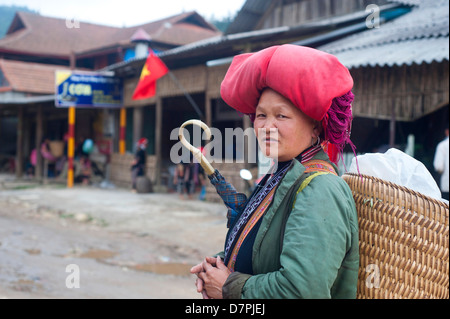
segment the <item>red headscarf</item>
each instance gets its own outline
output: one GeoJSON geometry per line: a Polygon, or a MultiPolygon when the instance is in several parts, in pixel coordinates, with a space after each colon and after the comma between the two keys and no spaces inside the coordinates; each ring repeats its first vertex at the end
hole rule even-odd
{"type": "Polygon", "coordinates": [[[331,142],[327,150],[332,160],[337,163],[337,153],[342,153],[344,145],[348,143],[354,148],[350,140],[350,133],[352,116],[351,109],[353,80],[348,69],[333,55],[312,48],[287,44],[288,45],[275,46],[253,53],[239,55],[234,58],[221,85],[221,96],[227,104],[242,113],[251,115],[255,113],[262,91],[266,88],[270,88],[276,91],[288,99],[305,114],[315,120],[322,121],[325,132],[325,139],[331,142]],[[336,118],[336,112],[343,114],[345,119],[342,121],[336,118]],[[331,116],[327,113],[333,104],[331,116]],[[332,132],[332,136],[327,134],[332,132]]]}
{"type": "Polygon", "coordinates": [[[353,80],[347,68],[333,55],[311,48],[288,44],[284,45],[271,47],[255,53],[243,54],[235,57],[221,85],[221,94],[223,99],[228,105],[245,114],[250,114],[254,113],[263,89],[268,87],[278,92],[288,99],[308,116],[316,120],[321,121],[327,112],[334,98],[342,96],[351,90],[353,86],[353,80]]]}

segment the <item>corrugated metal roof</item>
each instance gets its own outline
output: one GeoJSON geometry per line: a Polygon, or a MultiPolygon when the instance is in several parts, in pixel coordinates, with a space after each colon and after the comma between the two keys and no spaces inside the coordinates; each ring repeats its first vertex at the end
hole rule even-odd
{"type": "MultiPolygon", "coordinates": [[[[366,12],[360,11],[341,16],[309,22],[295,26],[285,26],[267,29],[244,32],[213,37],[159,53],[159,57],[166,63],[175,63],[175,68],[181,65],[186,65],[187,60],[197,63],[204,63],[210,60],[214,60],[233,56],[242,52],[240,46],[246,43],[251,43],[253,51],[260,49],[270,41],[281,43],[286,39],[303,38],[300,42],[295,42],[295,44],[316,47],[321,44],[329,42],[347,35],[362,31],[365,27],[366,12]]],[[[139,72],[146,58],[140,58],[121,62],[108,66],[103,70],[112,70],[122,74],[131,74],[134,72],[139,72]]],[[[380,7],[380,11],[383,16],[383,20],[392,20],[405,13],[405,7],[398,4],[387,4],[380,7]]]]}
{"type": "Polygon", "coordinates": [[[414,63],[419,64],[424,63],[441,62],[449,59],[449,42],[448,38],[440,37],[438,38],[426,38],[410,40],[399,42],[388,43],[374,47],[368,47],[358,48],[354,50],[351,49],[335,54],[342,63],[349,68],[383,66],[393,66],[410,65],[414,63]]]}
{"type": "Polygon", "coordinates": [[[449,4],[448,0],[419,0],[420,4],[409,13],[391,22],[382,25],[378,28],[370,29],[366,31],[317,48],[337,56],[343,64],[350,68],[364,66],[385,65],[389,66],[415,63],[419,64],[426,62],[449,60],[449,4]]]}
{"type": "Polygon", "coordinates": [[[390,2],[395,2],[408,5],[413,5],[415,6],[420,4],[421,0],[390,0],[390,2]]]}
{"type": "Polygon", "coordinates": [[[175,55],[181,52],[183,52],[204,47],[208,47],[217,45],[221,43],[229,42],[234,41],[238,41],[242,39],[252,39],[265,36],[278,34],[289,31],[291,29],[285,25],[281,27],[245,32],[240,33],[214,37],[189,44],[159,53],[159,57],[164,57],[170,55],[175,55]]]}
{"type": "MultiPolygon", "coordinates": [[[[169,56],[173,56],[183,52],[200,49],[204,47],[213,47],[223,43],[230,43],[234,41],[246,40],[251,39],[255,41],[269,37],[290,33],[294,36],[306,35],[311,34],[311,38],[314,33],[321,31],[327,31],[347,25],[351,23],[358,23],[366,18],[367,14],[363,12],[356,12],[344,15],[344,16],[333,17],[316,21],[312,21],[295,26],[283,26],[267,29],[258,30],[222,35],[192,43],[162,52],[158,55],[162,58],[169,56]]],[[[396,10],[400,6],[395,4],[390,4],[379,7],[381,12],[389,12],[392,10],[396,10]]],[[[252,1],[248,1],[245,5],[255,3],[252,1]]]]}
{"type": "MultiPolygon", "coordinates": [[[[158,55],[165,63],[169,59],[182,59],[188,57],[197,56],[204,57],[206,52],[217,52],[220,47],[228,48],[229,54],[225,56],[216,55],[211,59],[216,59],[233,55],[240,53],[239,49],[233,49],[234,44],[242,44],[249,41],[254,44],[260,41],[267,41],[271,39],[278,39],[295,36],[298,37],[302,35],[305,36],[322,32],[335,30],[352,23],[361,23],[365,18],[365,12],[358,12],[343,16],[307,23],[293,27],[283,26],[274,28],[251,31],[212,37],[208,39],[202,40],[172,49],[158,53],[158,55]]],[[[105,70],[112,70],[116,71],[119,69],[127,68],[134,64],[142,66],[147,57],[142,58],[136,58],[114,64],[102,69],[105,70]]],[[[397,8],[397,6],[387,5],[380,8],[387,11],[397,8]]],[[[347,34],[355,32],[346,30],[347,34]]]]}

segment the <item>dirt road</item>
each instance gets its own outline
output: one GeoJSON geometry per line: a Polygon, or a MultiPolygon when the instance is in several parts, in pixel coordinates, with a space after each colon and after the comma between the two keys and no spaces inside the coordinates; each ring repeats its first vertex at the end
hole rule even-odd
{"type": "Polygon", "coordinates": [[[190,267],[208,256],[221,250],[226,232],[226,210],[223,204],[206,203],[195,200],[180,200],[176,194],[134,194],[122,189],[78,188],[68,189],[56,186],[46,186],[21,189],[0,189],[0,298],[201,298],[195,291],[194,283],[195,277],[189,274],[190,267]]]}

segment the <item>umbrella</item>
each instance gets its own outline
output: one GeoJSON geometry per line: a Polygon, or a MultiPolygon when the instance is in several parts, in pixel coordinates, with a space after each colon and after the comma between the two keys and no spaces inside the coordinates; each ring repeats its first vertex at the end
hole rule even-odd
{"type": "Polygon", "coordinates": [[[243,210],[247,201],[247,197],[244,193],[239,193],[231,183],[227,182],[221,173],[216,169],[214,169],[199,149],[190,144],[184,137],[183,132],[184,127],[188,125],[196,125],[201,127],[206,132],[207,139],[211,139],[211,132],[208,126],[200,120],[188,120],[179,128],[179,138],[181,142],[193,155],[204,169],[211,183],[214,187],[228,209],[227,215],[228,219],[227,227],[231,226],[236,218],[243,210]]]}

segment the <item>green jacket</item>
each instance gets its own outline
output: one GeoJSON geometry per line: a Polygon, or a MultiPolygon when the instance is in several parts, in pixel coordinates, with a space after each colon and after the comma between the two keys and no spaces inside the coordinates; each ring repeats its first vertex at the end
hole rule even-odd
{"type": "MultiPolygon", "coordinates": [[[[222,289],[224,298],[274,299],[279,298],[355,298],[359,268],[358,225],[355,205],[350,188],[342,178],[331,174],[317,176],[300,192],[296,194],[300,184],[309,175],[304,173],[305,167],[295,159],[278,186],[271,205],[265,213],[254,243],[252,257],[254,275],[235,272],[229,276],[222,289]],[[289,200],[289,193],[296,197],[294,206],[289,200]]],[[[320,152],[313,158],[330,161],[324,152],[320,152]]]]}

